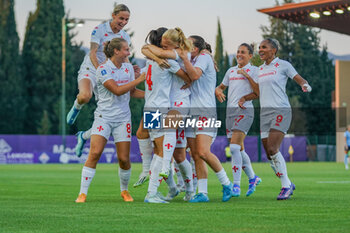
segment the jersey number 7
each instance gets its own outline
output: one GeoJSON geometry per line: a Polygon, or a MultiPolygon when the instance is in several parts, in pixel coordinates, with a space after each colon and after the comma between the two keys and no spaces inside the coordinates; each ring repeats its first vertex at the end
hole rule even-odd
{"type": "Polygon", "coordinates": [[[152,73],[152,65],[150,65],[149,64],[148,69],[146,76],[146,83],[148,86],[148,90],[152,91],[152,87],[153,83],[151,79],[152,73]]]}

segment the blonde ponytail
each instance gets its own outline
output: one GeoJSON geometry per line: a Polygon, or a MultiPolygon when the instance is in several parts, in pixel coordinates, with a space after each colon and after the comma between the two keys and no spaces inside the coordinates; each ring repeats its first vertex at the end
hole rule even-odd
{"type": "Polygon", "coordinates": [[[191,51],[193,46],[190,40],[187,39],[184,34],[182,30],[178,27],[174,28],[176,29],[169,29],[163,34],[163,38],[169,39],[170,42],[174,45],[184,50],[185,51],[191,51]]]}

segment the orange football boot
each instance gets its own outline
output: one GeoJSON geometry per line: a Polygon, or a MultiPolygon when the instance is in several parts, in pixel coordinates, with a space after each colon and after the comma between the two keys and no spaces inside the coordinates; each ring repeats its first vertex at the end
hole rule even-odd
{"type": "Polygon", "coordinates": [[[86,194],[82,193],[80,194],[79,194],[78,198],[74,201],[77,203],[85,203],[86,201],[86,196],[87,198],[86,194]]]}
{"type": "Polygon", "coordinates": [[[133,202],[134,200],[133,199],[127,190],[125,190],[121,192],[121,196],[125,202],[133,202]]]}

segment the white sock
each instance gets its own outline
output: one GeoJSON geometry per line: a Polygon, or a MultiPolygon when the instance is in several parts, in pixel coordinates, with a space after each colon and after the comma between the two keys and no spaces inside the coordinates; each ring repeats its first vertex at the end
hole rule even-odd
{"type": "Polygon", "coordinates": [[[157,159],[157,156],[153,156],[153,158],[152,158],[149,172],[149,175],[151,175],[151,171],[157,159]]]}
{"type": "MultiPolygon", "coordinates": [[[[177,182],[178,186],[182,187],[183,186],[185,185],[183,177],[180,171],[179,165],[175,162],[177,161],[174,161],[174,170],[176,174],[177,178],[177,182]]],[[[192,175],[192,172],[191,173],[192,175]]],[[[192,180],[192,177],[191,178],[192,180]]]]}
{"type": "Polygon", "coordinates": [[[95,174],[96,170],[96,169],[91,168],[84,166],[82,170],[81,185],[80,189],[80,193],[78,194],[82,194],[83,193],[87,195],[90,184],[95,174]]]}
{"type": "Polygon", "coordinates": [[[232,167],[233,179],[233,183],[237,185],[240,185],[242,169],[242,156],[240,152],[241,146],[237,144],[230,144],[230,149],[232,156],[232,167]]]}
{"type": "Polygon", "coordinates": [[[120,182],[120,189],[121,191],[128,190],[128,186],[130,178],[131,172],[131,168],[127,170],[125,170],[119,167],[119,172],[118,170],[120,182]]]}
{"type": "Polygon", "coordinates": [[[193,177],[192,170],[190,162],[186,159],[184,161],[178,164],[180,172],[181,172],[182,176],[184,179],[185,183],[186,191],[191,192],[195,191],[194,190],[193,185],[193,177]]]}
{"type": "Polygon", "coordinates": [[[207,183],[208,179],[198,179],[198,193],[201,193],[208,194],[208,190],[207,183]]]}
{"type": "Polygon", "coordinates": [[[176,131],[172,130],[167,130],[165,133],[163,143],[163,161],[162,170],[165,171],[170,169],[170,165],[173,154],[175,149],[176,143],[176,131]]]}
{"type": "Polygon", "coordinates": [[[143,170],[141,174],[142,176],[146,176],[149,174],[152,158],[152,142],[150,138],[146,138],[148,139],[138,139],[139,147],[141,155],[142,160],[142,164],[143,170]]]}
{"type": "Polygon", "coordinates": [[[271,168],[272,168],[275,174],[277,173],[275,165],[273,160],[269,160],[271,168]]]}
{"type": "Polygon", "coordinates": [[[251,161],[247,153],[243,150],[241,151],[242,159],[242,168],[244,172],[245,172],[248,177],[248,179],[253,179],[255,176],[255,174],[251,164],[251,161]]]}
{"type": "Polygon", "coordinates": [[[83,139],[86,140],[90,139],[91,138],[91,134],[92,128],[88,129],[90,130],[84,131],[84,132],[82,136],[83,139]]]}
{"type": "Polygon", "coordinates": [[[74,107],[79,110],[81,110],[84,105],[85,104],[78,104],[77,99],[74,101],[74,107]]]}
{"type": "Polygon", "coordinates": [[[222,167],[222,170],[216,173],[215,173],[217,177],[218,178],[220,183],[223,185],[229,185],[230,183],[230,182],[229,178],[228,178],[226,173],[224,169],[222,167]]]}
{"type": "Polygon", "coordinates": [[[195,163],[192,157],[191,156],[190,162],[192,167],[192,171],[193,177],[192,175],[193,183],[193,191],[196,192],[198,184],[198,181],[195,167],[195,163]]]}
{"type": "Polygon", "coordinates": [[[169,174],[168,178],[164,178],[165,181],[170,189],[172,189],[176,188],[176,184],[174,180],[174,176],[173,178],[174,174],[173,169],[171,169],[169,170],[169,174]]]}
{"type": "Polygon", "coordinates": [[[345,168],[348,168],[348,156],[346,153],[344,159],[345,168]]]}
{"type": "Polygon", "coordinates": [[[155,154],[154,155],[155,159],[154,164],[151,169],[151,173],[149,183],[148,189],[148,193],[151,195],[155,195],[162,180],[162,176],[161,178],[159,175],[162,165],[162,158],[155,154]]]}
{"type": "Polygon", "coordinates": [[[288,177],[286,165],[285,161],[281,153],[279,152],[274,155],[271,156],[273,162],[276,170],[276,174],[280,179],[282,184],[282,188],[289,188],[291,184],[291,182],[288,177]]]}

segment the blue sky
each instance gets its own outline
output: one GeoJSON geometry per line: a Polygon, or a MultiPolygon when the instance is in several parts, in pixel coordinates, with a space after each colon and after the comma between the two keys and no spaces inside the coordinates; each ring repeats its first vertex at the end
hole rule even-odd
{"type": "MultiPolygon", "coordinates": [[[[164,0],[128,0],[117,2],[126,4],[131,9],[131,15],[129,23],[126,27],[130,29],[136,33],[132,38],[132,42],[137,56],[140,57],[140,49],[144,43],[144,39],[150,30],[163,26],[170,28],[178,26],[183,29],[186,36],[194,34],[200,35],[215,48],[215,39],[217,32],[217,19],[220,19],[222,29],[224,45],[224,50],[231,54],[235,52],[239,44],[243,42],[253,43],[252,42],[258,43],[262,40],[260,25],[268,25],[268,16],[264,14],[257,12],[257,9],[271,7],[275,5],[275,0],[178,0],[174,1],[164,0]]],[[[110,19],[113,8],[114,0],[64,0],[65,10],[71,17],[84,18],[110,19]]],[[[321,35],[321,44],[327,44],[329,51],[338,55],[350,54],[350,36],[322,30],[321,35]]],[[[15,0],[15,10],[17,25],[17,31],[22,41],[29,12],[35,10],[36,4],[36,0],[15,0]]],[[[93,28],[99,22],[86,22],[85,26],[77,29],[78,34],[75,39],[78,42],[82,41],[84,46],[89,47],[90,34],[93,28]]]]}

